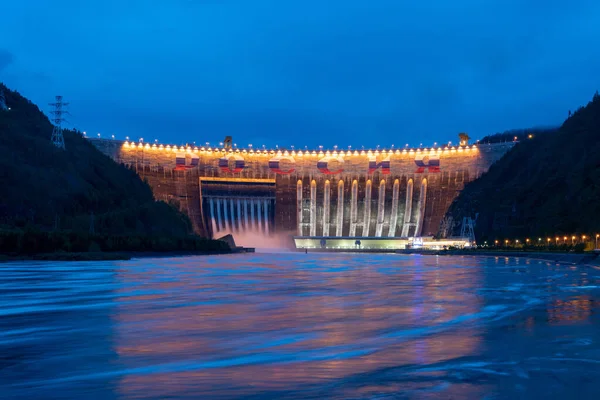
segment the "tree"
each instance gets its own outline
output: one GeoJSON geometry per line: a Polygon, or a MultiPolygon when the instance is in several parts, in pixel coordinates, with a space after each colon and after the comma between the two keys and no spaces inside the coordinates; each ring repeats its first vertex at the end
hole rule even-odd
{"type": "MultiPolygon", "coordinates": [[[[535,237],[544,238],[596,232],[600,222],[600,185],[594,184],[600,180],[600,172],[597,167],[600,162],[600,93],[588,105],[573,113],[558,130],[548,128],[536,131],[543,140],[525,140],[514,146],[483,175],[465,186],[449,209],[447,216],[453,216],[455,221],[479,212],[475,233],[480,240],[535,237]]],[[[521,137],[533,134],[535,130],[508,132],[487,138],[491,143],[517,136],[521,137]]]]}

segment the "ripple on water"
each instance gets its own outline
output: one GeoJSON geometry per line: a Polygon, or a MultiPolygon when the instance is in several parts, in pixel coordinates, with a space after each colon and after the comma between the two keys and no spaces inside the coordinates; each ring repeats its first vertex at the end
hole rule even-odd
{"type": "Polygon", "coordinates": [[[139,259],[124,262],[60,263],[7,263],[0,270],[0,384],[12,398],[93,398],[355,398],[440,397],[471,398],[558,395],[569,396],[574,389],[568,379],[577,381],[578,394],[597,389],[600,353],[597,338],[600,271],[511,258],[281,253],[248,255],[139,259]]]}

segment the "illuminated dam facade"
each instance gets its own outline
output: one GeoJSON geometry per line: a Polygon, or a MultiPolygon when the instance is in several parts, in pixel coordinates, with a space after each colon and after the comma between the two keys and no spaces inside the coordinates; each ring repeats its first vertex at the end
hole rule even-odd
{"type": "Polygon", "coordinates": [[[129,166],[150,184],[157,199],[177,204],[191,219],[197,233],[209,237],[218,237],[226,233],[243,234],[343,237],[414,237],[435,235],[448,208],[464,185],[482,174],[511,147],[513,143],[456,146],[442,148],[328,151],[315,150],[293,151],[171,146],[101,139],[89,139],[95,146],[118,162],[129,166]]]}

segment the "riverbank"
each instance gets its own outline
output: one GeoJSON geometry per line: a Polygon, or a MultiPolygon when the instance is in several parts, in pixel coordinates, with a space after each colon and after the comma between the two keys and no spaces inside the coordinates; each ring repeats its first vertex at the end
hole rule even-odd
{"type": "Polygon", "coordinates": [[[239,247],[232,250],[208,251],[185,251],[163,252],[61,252],[25,255],[12,255],[0,254],[0,263],[6,262],[27,261],[109,261],[128,260],[142,258],[163,258],[180,257],[197,256],[220,255],[250,253],[254,252],[254,248],[243,248],[239,247]]]}
{"type": "Polygon", "coordinates": [[[36,260],[41,261],[95,261],[128,260],[132,258],[167,257],[219,254],[228,254],[253,252],[254,248],[246,248],[237,246],[230,235],[217,240],[204,238],[192,235],[177,237],[171,237],[136,235],[90,235],[85,233],[67,232],[51,232],[28,230],[0,230],[0,262],[36,260]]]}
{"type": "Polygon", "coordinates": [[[48,253],[25,255],[24,254],[14,255],[0,254],[0,263],[4,262],[27,261],[104,261],[127,260],[132,258],[130,254],[124,253],[100,252],[79,252],[75,253],[69,252],[58,252],[54,253],[48,253]]]}
{"type": "Polygon", "coordinates": [[[450,256],[477,256],[500,257],[516,257],[537,259],[560,263],[573,264],[590,264],[600,262],[600,253],[592,252],[575,253],[561,252],[514,251],[498,250],[482,250],[478,249],[460,250],[436,250],[414,249],[399,250],[379,249],[321,249],[296,249],[297,252],[316,253],[359,253],[382,254],[388,253],[403,254],[450,256]]]}
{"type": "Polygon", "coordinates": [[[480,250],[448,250],[446,251],[438,251],[432,252],[422,251],[417,254],[427,254],[447,256],[454,256],[458,255],[469,256],[507,257],[515,257],[537,259],[559,263],[576,264],[590,264],[600,261],[600,253],[591,252],[577,253],[544,252],[524,251],[502,251],[480,250]]]}

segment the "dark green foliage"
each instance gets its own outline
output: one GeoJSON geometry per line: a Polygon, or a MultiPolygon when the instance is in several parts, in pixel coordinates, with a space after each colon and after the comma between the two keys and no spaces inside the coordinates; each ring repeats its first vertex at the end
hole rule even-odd
{"type": "Polygon", "coordinates": [[[449,213],[456,220],[460,221],[463,216],[474,216],[478,213],[475,230],[478,242],[507,238],[550,237],[582,233],[590,235],[600,231],[600,95],[595,97],[586,107],[581,108],[565,121],[560,129],[520,142],[479,179],[467,185],[450,208],[449,213]]]}
{"type": "Polygon", "coordinates": [[[83,253],[88,252],[125,252],[129,251],[142,252],[166,252],[175,250],[179,251],[202,252],[228,252],[230,248],[224,241],[206,239],[191,235],[183,236],[120,235],[92,235],[83,233],[67,232],[63,231],[53,232],[29,229],[27,230],[14,230],[6,231],[0,230],[0,254],[28,255],[59,252],[83,253]]]}
{"type": "MultiPolygon", "coordinates": [[[[165,249],[176,250],[179,243],[174,238],[184,238],[183,246],[187,246],[192,225],[187,217],[168,204],[154,200],[150,187],[132,171],[114,161],[100,152],[76,131],[64,131],[66,150],[61,150],[54,147],[50,140],[53,128],[47,117],[32,103],[17,93],[0,84],[4,88],[7,104],[12,110],[0,111],[0,227],[26,231],[19,239],[19,246],[24,249],[23,243],[28,243],[40,252],[61,248],[67,251],[87,251],[98,246],[103,249],[133,250],[138,247],[144,250],[150,250],[149,243],[165,249]],[[90,242],[82,234],[92,232],[103,238],[111,237],[115,243],[90,242]],[[55,237],[47,233],[56,230],[78,232],[65,243],[65,232],[55,237]],[[120,235],[132,235],[131,243],[125,246],[120,235]],[[48,243],[41,243],[36,235],[47,235],[48,243]],[[149,238],[139,245],[134,242],[145,236],[149,238]]],[[[9,242],[17,239],[9,235],[2,239],[9,242]]]]}
{"type": "Polygon", "coordinates": [[[538,135],[543,135],[556,132],[558,128],[532,128],[528,129],[519,129],[511,130],[486,136],[477,142],[482,143],[500,143],[511,142],[515,141],[519,141],[528,139],[530,135],[534,138],[538,137],[538,135]]]}

